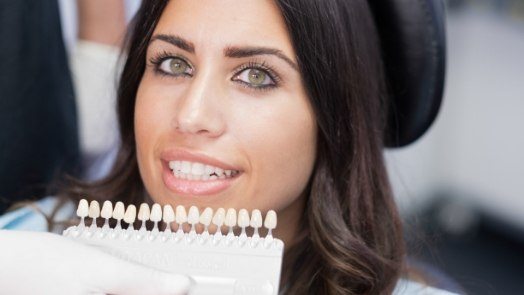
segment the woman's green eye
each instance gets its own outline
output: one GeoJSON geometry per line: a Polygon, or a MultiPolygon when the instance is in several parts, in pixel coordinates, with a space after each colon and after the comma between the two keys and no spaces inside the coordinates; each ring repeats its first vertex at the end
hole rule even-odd
{"type": "Polygon", "coordinates": [[[260,85],[263,84],[263,83],[266,78],[266,74],[263,72],[259,70],[255,69],[250,69],[248,73],[249,80],[252,84],[256,85],[260,85]]]}
{"type": "Polygon", "coordinates": [[[188,63],[182,59],[178,58],[174,57],[176,58],[168,58],[163,61],[160,65],[160,70],[164,72],[165,73],[176,76],[187,75],[191,75],[192,71],[192,70],[188,63]]]}
{"type": "Polygon", "coordinates": [[[239,74],[238,74],[236,79],[237,79],[245,83],[249,84],[253,87],[263,87],[268,86],[275,85],[275,83],[268,73],[266,71],[259,69],[253,68],[249,68],[244,70],[239,74]]]}

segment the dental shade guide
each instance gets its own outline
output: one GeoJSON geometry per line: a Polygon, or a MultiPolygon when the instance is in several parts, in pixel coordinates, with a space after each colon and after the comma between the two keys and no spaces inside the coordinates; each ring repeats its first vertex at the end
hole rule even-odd
{"type": "Polygon", "coordinates": [[[200,213],[196,206],[192,206],[186,214],[185,206],[178,205],[175,210],[169,205],[162,206],[155,204],[150,208],[148,204],[142,203],[137,214],[135,205],[130,205],[124,210],[123,202],[117,202],[114,207],[110,201],[104,201],[101,211],[98,201],[88,202],[83,198],[79,203],[76,213],[80,218],[80,223],[65,230],[63,235],[74,240],[93,246],[125,260],[141,263],[160,270],[190,276],[196,284],[191,290],[189,294],[257,294],[278,295],[284,243],[271,235],[277,224],[276,211],[268,211],[263,221],[261,211],[255,209],[250,214],[246,209],[237,210],[220,208],[215,212],[210,208],[206,208],[200,213]],[[103,228],[97,227],[95,220],[100,217],[105,219],[103,228]],[[259,230],[263,225],[269,232],[265,237],[260,237],[259,230]],[[110,228],[108,218],[117,220],[116,228],[110,228]],[[133,224],[137,218],[142,223],[139,230],[134,229],[133,224]],[[152,230],[147,230],[146,225],[147,220],[154,222],[152,230]],[[86,226],[85,217],[93,218],[90,226],[86,226]],[[195,228],[200,224],[205,229],[199,234],[195,228]],[[248,227],[253,228],[253,235],[249,237],[246,231],[248,227]],[[223,226],[227,227],[228,233],[224,236],[221,232],[223,226]],[[236,227],[241,228],[240,236],[233,233],[236,227]],[[174,222],[178,226],[177,231],[172,231],[171,226],[174,222]],[[166,226],[165,230],[160,231],[159,226],[163,222],[166,226]],[[184,232],[184,224],[190,226],[189,232],[184,232]],[[217,228],[214,233],[210,233],[209,226],[217,228]],[[128,224],[127,229],[123,229],[121,221],[128,224]]]}

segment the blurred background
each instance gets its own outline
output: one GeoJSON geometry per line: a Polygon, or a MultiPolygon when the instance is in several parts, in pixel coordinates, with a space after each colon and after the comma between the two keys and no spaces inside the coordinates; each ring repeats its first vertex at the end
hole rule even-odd
{"type": "MultiPolygon", "coordinates": [[[[398,204],[406,224],[406,233],[412,261],[440,271],[467,294],[524,294],[524,0],[447,0],[447,63],[446,84],[443,103],[436,121],[423,137],[408,147],[386,151],[387,163],[398,204]]],[[[26,28],[36,27],[46,13],[48,21],[61,26],[64,47],[57,50],[66,52],[71,73],[70,90],[67,86],[64,97],[70,102],[71,113],[76,112],[76,117],[69,118],[70,124],[78,124],[78,130],[71,131],[70,138],[79,138],[79,145],[61,146],[66,150],[77,150],[82,166],[69,170],[87,178],[97,178],[106,170],[118,141],[114,109],[115,87],[120,66],[119,57],[125,26],[140,4],[140,0],[57,0],[59,16],[34,8],[34,18],[25,17],[20,12],[21,21],[36,20],[26,28]]],[[[24,176],[31,175],[33,170],[53,161],[57,155],[38,154],[41,150],[30,151],[34,158],[16,165],[24,176]]],[[[0,135],[0,159],[0,175],[15,174],[11,165],[5,165],[10,157],[2,152],[14,137],[9,134],[0,135]]],[[[2,7],[0,21],[7,22],[15,19],[12,8],[22,3],[55,3],[51,1],[34,2],[30,0],[8,1],[0,0],[2,7]]],[[[40,124],[50,118],[40,118],[38,111],[30,118],[19,117],[21,123],[34,118],[35,130],[46,128],[40,124]]],[[[16,112],[2,113],[3,103],[0,99],[0,122],[12,122],[16,112]]],[[[27,191],[17,192],[2,190],[0,195],[27,196],[27,191]]],[[[20,140],[33,140],[35,145],[44,140],[29,134],[25,139],[20,135],[20,140]]],[[[28,67],[12,66],[31,72],[36,60],[28,60],[28,67]]],[[[2,60],[22,58],[15,53],[21,50],[15,47],[10,55],[2,60]]],[[[51,178],[31,180],[44,187],[51,178]]],[[[0,26],[1,36],[10,33],[5,30],[14,26],[0,26]]],[[[1,190],[14,184],[2,179],[1,190]]],[[[12,72],[0,72],[1,82],[12,72]]],[[[30,96],[22,91],[19,98],[27,100],[30,96]]],[[[56,64],[49,64],[43,69],[47,71],[56,64]]],[[[36,90],[35,100],[42,100],[36,90]]],[[[6,208],[0,201],[0,212],[6,208]]],[[[67,66],[61,71],[68,72],[67,66]]]]}
{"type": "Polygon", "coordinates": [[[447,5],[447,64],[446,83],[442,107],[436,121],[426,134],[416,142],[407,147],[386,152],[388,166],[399,206],[406,221],[406,234],[412,255],[439,268],[461,285],[467,294],[524,294],[524,0],[448,0],[447,5]]]}

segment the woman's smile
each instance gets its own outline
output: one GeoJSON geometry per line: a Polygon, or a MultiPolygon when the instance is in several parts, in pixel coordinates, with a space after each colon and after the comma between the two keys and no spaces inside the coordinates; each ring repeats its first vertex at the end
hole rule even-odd
{"type": "Polygon", "coordinates": [[[175,193],[186,196],[205,196],[213,195],[228,189],[236,181],[243,171],[240,168],[230,165],[219,160],[201,153],[196,153],[180,149],[165,150],[161,155],[161,160],[162,178],[167,188],[175,193]]]}

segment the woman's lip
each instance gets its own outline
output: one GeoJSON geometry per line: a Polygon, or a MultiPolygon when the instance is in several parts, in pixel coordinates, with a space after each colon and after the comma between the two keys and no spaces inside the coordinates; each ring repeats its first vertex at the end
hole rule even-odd
{"type": "Polygon", "coordinates": [[[172,170],[168,166],[168,162],[162,161],[162,175],[163,181],[167,188],[176,193],[184,195],[209,195],[216,194],[229,188],[233,182],[238,178],[240,174],[228,178],[212,180],[192,180],[177,178],[174,176],[172,170]]]}
{"type": "Polygon", "coordinates": [[[241,171],[241,169],[225,163],[217,159],[198,152],[189,152],[189,151],[177,148],[178,149],[171,149],[163,151],[160,156],[162,160],[167,162],[174,161],[184,161],[197,162],[208,165],[213,166],[220,168],[224,170],[236,170],[241,171]]]}

